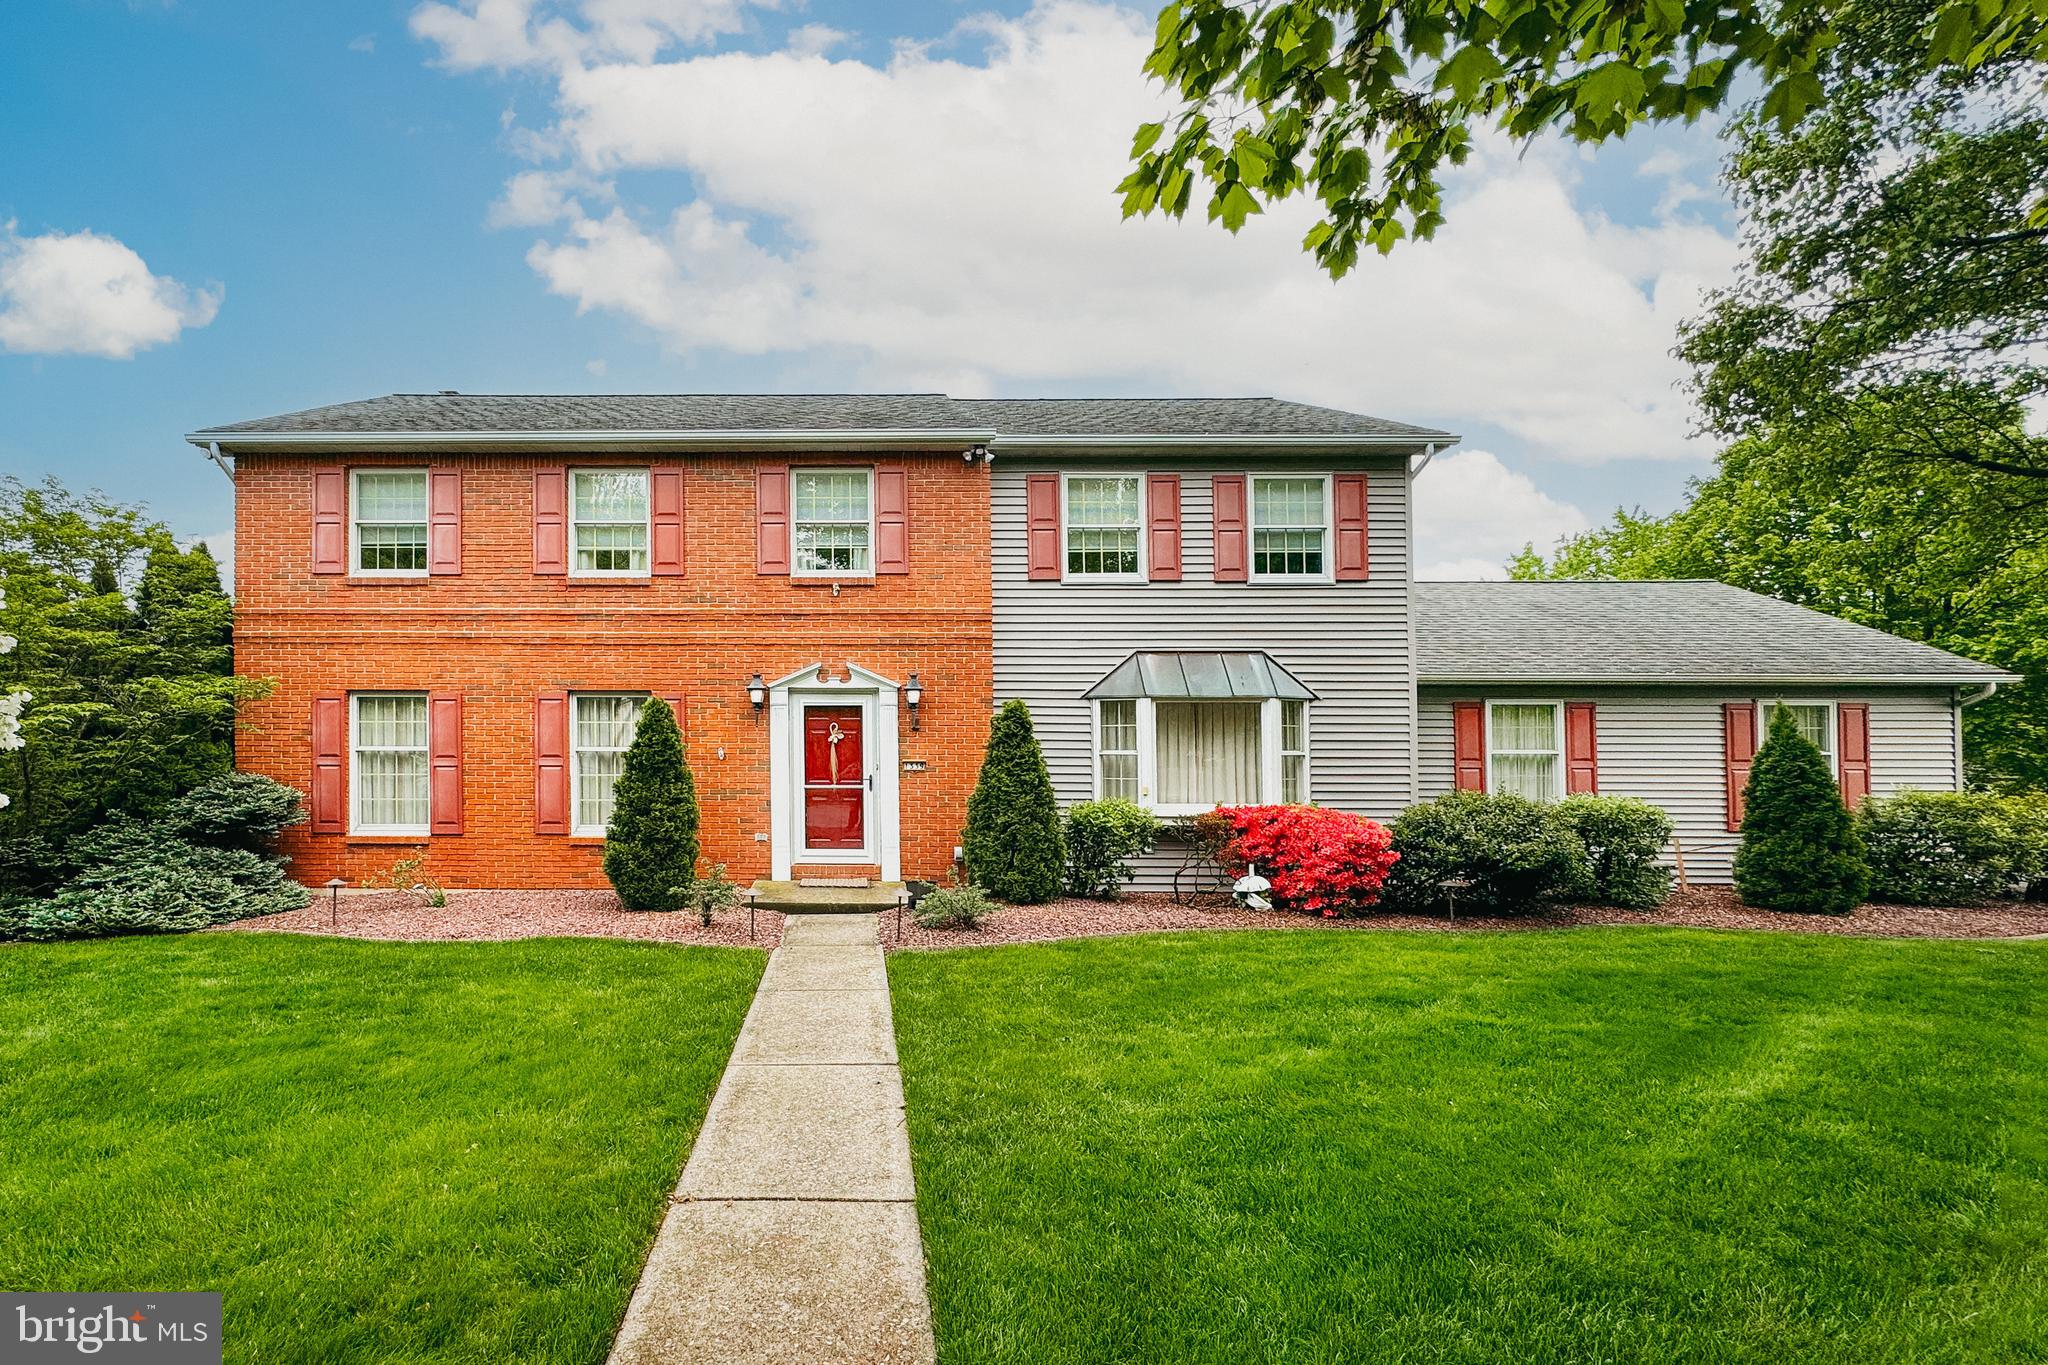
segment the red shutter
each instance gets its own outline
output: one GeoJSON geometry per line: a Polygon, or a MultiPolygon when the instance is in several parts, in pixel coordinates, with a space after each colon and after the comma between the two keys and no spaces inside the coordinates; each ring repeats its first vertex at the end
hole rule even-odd
{"type": "Polygon", "coordinates": [[[1247,483],[1244,475],[1217,475],[1212,478],[1213,513],[1213,578],[1217,581],[1243,582],[1248,580],[1247,483]]]}
{"type": "Polygon", "coordinates": [[[790,477],[787,466],[762,466],[757,471],[757,575],[786,575],[790,573],[790,477]]]}
{"type": "Polygon", "coordinates": [[[668,705],[674,716],[680,734],[687,744],[688,730],[686,721],[685,698],[682,694],[659,694],[659,699],[668,705]]]}
{"type": "Polygon", "coordinates": [[[1871,793],[1871,772],[1869,732],[1869,705],[1859,703],[1842,703],[1837,706],[1837,745],[1839,757],[1839,785],[1845,804],[1853,810],[1871,793]]]}
{"type": "Polygon", "coordinates": [[[1334,578],[1339,581],[1363,581],[1369,577],[1368,512],[1367,475],[1360,473],[1335,475],[1333,483],[1333,494],[1335,533],[1334,578]]]}
{"type": "Polygon", "coordinates": [[[909,560],[907,470],[900,466],[887,466],[876,469],[875,476],[876,555],[875,572],[884,575],[908,574],[909,560]]]}
{"type": "Polygon", "coordinates": [[[1565,727],[1566,789],[1569,794],[1598,793],[1597,757],[1596,705],[1588,702],[1574,702],[1565,704],[1565,727]]]}
{"type": "Polygon", "coordinates": [[[536,697],[534,719],[535,804],[536,833],[543,835],[566,835],[569,830],[569,784],[568,757],[569,731],[569,697],[566,691],[550,691],[536,697]]]}
{"type": "Polygon", "coordinates": [[[323,468],[312,471],[312,571],[316,574],[341,574],[347,571],[346,470],[338,468],[323,468]]]}
{"type": "Polygon", "coordinates": [[[463,697],[457,693],[436,692],[429,695],[428,740],[430,763],[430,832],[434,835],[460,835],[463,831],[463,697]]]}
{"type": "Polygon", "coordinates": [[[1149,578],[1153,581],[1180,581],[1182,577],[1180,483],[1178,475],[1147,475],[1146,494],[1149,578]]]}
{"type": "Polygon", "coordinates": [[[1455,787],[1459,791],[1485,792],[1484,731],[1483,704],[1475,701],[1452,703],[1455,787]]]}
{"type": "Polygon", "coordinates": [[[1727,829],[1739,832],[1743,819],[1743,797],[1758,744],[1756,707],[1754,703],[1726,703],[1724,707],[1724,753],[1727,829]]]}
{"type": "Polygon", "coordinates": [[[568,567],[567,526],[567,474],[565,469],[557,467],[535,471],[534,479],[533,510],[534,547],[534,574],[539,575],[565,575],[568,567]]]}
{"type": "Polygon", "coordinates": [[[344,760],[347,698],[341,693],[317,694],[312,701],[311,715],[312,765],[310,800],[310,830],[314,833],[343,833],[346,826],[346,796],[344,760]]]}
{"type": "Polygon", "coordinates": [[[429,572],[433,575],[459,575],[462,571],[462,529],[463,475],[461,469],[438,469],[428,472],[429,494],[429,572]]]}
{"type": "Polygon", "coordinates": [[[1027,546],[1028,578],[1032,580],[1057,580],[1061,578],[1061,503],[1060,480],[1057,474],[1039,473],[1026,476],[1027,508],[1027,546]]]}
{"type": "Polygon", "coordinates": [[[683,576],[685,572],[684,472],[681,468],[657,466],[650,471],[651,549],[651,573],[658,576],[683,576]]]}

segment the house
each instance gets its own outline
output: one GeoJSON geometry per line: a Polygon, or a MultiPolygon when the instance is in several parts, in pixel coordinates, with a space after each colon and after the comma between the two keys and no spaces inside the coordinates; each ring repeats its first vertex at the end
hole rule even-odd
{"type": "MultiPolygon", "coordinates": [[[[1692,875],[1723,878],[1763,707],[1785,701],[1832,758],[1848,795],[1960,783],[1960,708],[2010,676],[1975,662],[1716,584],[1414,583],[1411,482],[1453,434],[1278,400],[958,400],[939,395],[469,395],[392,395],[207,429],[187,437],[234,474],[238,670],[277,681],[238,739],[238,763],[308,790],[312,819],[287,841],[301,879],[362,878],[421,851],[448,886],[596,886],[613,782],[644,698],[668,699],[682,724],[703,810],[703,855],[736,877],[942,877],[951,864],[995,702],[1026,700],[1062,802],[1122,794],[1168,814],[1248,801],[1313,801],[1382,818],[1451,787],[1640,794],[1672,811],[1692,875]]],[[[1167,851],[1140,866],[1139,886],[1166,885],[1176,861],[1167,851]]]]}

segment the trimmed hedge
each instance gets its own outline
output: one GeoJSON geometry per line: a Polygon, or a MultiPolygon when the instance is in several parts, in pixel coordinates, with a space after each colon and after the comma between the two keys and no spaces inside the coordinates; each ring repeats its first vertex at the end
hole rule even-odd
{"type": "Polygon", "coordinates": [[[1672,871],[1656,861],[1673,835],[1673,822],[1662,809],[1636,798],[1582,794],[1568,797],[1556,806],[1558,816],[1579,842],[1585,854],[1585,880],[1572,891],[1575,898],[1630,909],[1651,909],[1661,904],[1670,892],[1672,871]]]}
{"type": "Polygon", "coordinates": [[[1906,791],[1891,797],[1866,799],[1857,813],[1856,823],[1872,873],[1871,898],[1898,904],[1961,906],[2026,894],[2029,884],[2042,879],[2048,860],[2048,808],[2039,797],[2010,797],[1990,793],[1906,791]]]}
{"type": "Polygon", "coordinates": [[[1070,896],[1113,899],[1134,873],[1129,861],[1155,849],[1162,827],[1154,814],[1127,800],[1107,799],[1080,803],[1070,808],[1065,817],[1064,837],[1066,857],[1065,888],[1070,896]]]}
{"type": "Polygon", "coordinates": [[[1399,858],[1386,882],[1385,900],[1392,909],[1434,913],[1453,907],[1475,913],[1512,914],[1541,912],[1587,885],[1587,854],[1557,806],[1540,804],[1515,795],[1455,791],[1407,809],[1392,826],[1392,841],[1399,858]]]}

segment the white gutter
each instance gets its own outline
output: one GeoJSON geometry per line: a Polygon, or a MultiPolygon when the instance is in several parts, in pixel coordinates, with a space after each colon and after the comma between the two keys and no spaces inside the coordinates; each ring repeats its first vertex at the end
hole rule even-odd
{"type": "Polygon", "coordinates": [[[1954,675],[1862,675],[1840,674],[1789,675],[1755,677],[1725,673],[1699,674],[1660,674],[1653,676],[1576,675],[1545,673],[1532,675],[1422,675],[1418,680],[1421,687],[1482,686],[1540,687],[1561,685],[1611,687],[1631,687],[1685,685],[1725,687],[1792,686],[1909,686],[1948,687],[1983,681],[1987,690],[1974,700],[1981,700],[2002,681],[2020,681],[2018,675],[2004,674],[1996,681],[1973,677],[1960,679],[1954,675]]]}
{"type": "Polygon", "coordinates": [[[1983,684],[1982,688],[1973,695],[1959,696],[1958,701],[1959,708],[1967,707],[1988,699],[1996,692],[2000,684],[1998,681],[1990,681],[1983,684]]]}
{"type": "Polygon", "coordinates": [[[1454,443],[1459,437],[1382,434],[1318,435],[1187,434],[1127,433],[1083,435],[1001,435],[991,430],[863,429],[835,429],[474,431],[284,432],[206,430],[188,434],[185,440],[199,447],[238,446],[269,449],[411,449],[460,446],[542,450],[615,448],[635,445],[714,450],[785,447],[823,449],[983,446],[991,450],[1190,449],[1206,448],[1335,451],[1372,447],[1412,447],[1421,442],[1433,448],[1454,443]]]}
{"type": "Polygon", "coordinates": [[[988,444],[999,450],[1083,450],[1112,448],[1181,449],[1212,447],[1261,448],[1313,451],[1355,449],[1362,446],[1412,447],[1418,444],[1449,445],[1461,438],[1447,435],[1385,434],[1200,434],[1124,433],[1110,434],[1005,435],[992,438],[988,444]]]}
{"type": "MultiPolygon", "coordinates": [[[[1422,454],[1411,461],[1408,470],[1408,476],[1411,482],[1418,478],[1430,464],[1438,452],[1439,447],[1436,443],[1425,444],[1422,454]]],[[[1442,444],[1446,446],[1456,443],[1460,438],[1453,436],[1442,444]]]]}

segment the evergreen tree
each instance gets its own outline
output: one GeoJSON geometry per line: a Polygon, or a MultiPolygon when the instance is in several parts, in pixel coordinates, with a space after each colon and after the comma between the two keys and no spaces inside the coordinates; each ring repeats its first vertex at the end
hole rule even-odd
{"type": "Polygon", "coordinates": [[[1766,740],[1756,754],[1745,793],[1741,845],[1734,864],[1735,885],[1743,901],[1759,908],[1810,913],[1848,914],[1863,902],[1870,883],[1862,844],[1823,754],[1801,734],[1789,710],[1774,707],[1766,740]]]}
{"type": "Polygon", "coordinates": [[[644,706],[615,787],[613,812],[607,835],[603,867],[626,910],[673,911],[687,906],[699,850],[699,806],[674,712],[661,699],[650,699],[644,706]]]}
{"type": "Polygon", "coordinates": [[[1021,700],[1006,701],[995,719],[977,785],[970,799],[963,846],[969,879],[999,899],[1020,904],[1037,904],[1050,899],[1060,891],[1065,860],[1059,812],[1047,768],[1035,737],[1030,712],[1021,700]]]}

